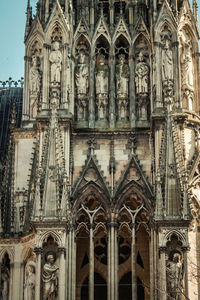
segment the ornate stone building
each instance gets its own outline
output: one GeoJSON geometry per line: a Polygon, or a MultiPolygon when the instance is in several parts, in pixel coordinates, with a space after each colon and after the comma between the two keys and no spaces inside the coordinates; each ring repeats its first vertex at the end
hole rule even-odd
{"type": "Polygon", "coordinates": [[[200,299],[200,223],[200,122],[199,111],[200,89],[200,59],[198,47],[199,32],[196,0],[191,8],[187,0],[129,0],[125,1],[101,0],[38,0],[36,15],[32,17],[32,11],[28,0],[25,36],[25,71],[21,125],[14,106],[11,114],[10,131],[6,155],[1,163],[0,210],[0,270],[1,300],[129,300],[167,300],[200,299]]]}

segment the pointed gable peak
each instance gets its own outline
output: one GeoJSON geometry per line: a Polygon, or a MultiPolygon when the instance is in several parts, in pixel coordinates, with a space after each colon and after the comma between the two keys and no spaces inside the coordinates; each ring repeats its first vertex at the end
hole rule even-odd
{"type": "Polygon", "coordinates": [[[146,36],[149,36],[149,32],[143,18],[142,17],[141,15],[138,20],[137,21],[137,22],[135,26],[135,31],[136,35],[137,35],[141,33],[142,33],[146,36]]]}
{"type": "Polygon", "coordinates": [[[128,28],[127,27],[127,26],[123,17],[123,15],[121,15],[115,30],[114,36],[114,40],[116,40],[121,34],[125,36],[128,40],[130,44],[131,40],[131,39],[128,28]]]}
{"type": "Polygon", "coordinates": [[[65,26],[67,31],[68,29],[67,24],[68,24],[67,22],[64,14],[60,4],[58,0],[54,3],[54,4],[53,8],[51,12],[50,17],[45,28],[46,33],[49,27],[50,27],[53,22],[57,21],[65,26]]]}
{"type": "Polygon", "coordinates": [[[107,192],[106,193],[109,197],[110,192],[109,191],[108,184],[107,184],[103,175],[103,173],[98,165],[98,162],[95,157],[96,156],[90,155],[86,161],[85,166],[82,171],[76,183],[75,183],[72,195],[74,197],[83,187],[88,185],[89,184],[93,184],[103,190],[107,192]]]}
{"type": "Polygon", "coordinates": [[[170,6],[167,0],[164,0],[164,1],[161,8],[160,12],[158,16],[158,18],[156,22],[155,28],[159,26],[159,25],[165,21],[165,19],[169,19],[172,23],[175,26],[173,27],[177,27],[177,22],[170,6]]]}
{"type": "Polygon", "coordinates": [[[81,17],[81,18],[78,25],[74,35],[74,40],[77,40],[79,36],[83,34],[84,35],[89,36],[89,33],[87,25],[84,17],[81,17]]]}
{"type": "Polygon", "coordinates": [[[147,177],[142,169],[142,168],[140,165],[136,155],[134,153],[131,158],[125,168],[121,175],[119,180],[116,185],[116,190],[115,194],[120,193],[125,187],[126,186],[130,184],[131,182],[134,183],[149,194],[150,197],[153,197],[153,192],[152,187],[147,178],[147,177]]]}
{"type": "Polygon", "coordinates": [[[107,38],[110,43],[111,41],[110,35],[107,24],[103,16],[103,14],[100,18],[96,28],[94,36],[96,40],[99,36],[103,35],[106,39],[107,38]]]}

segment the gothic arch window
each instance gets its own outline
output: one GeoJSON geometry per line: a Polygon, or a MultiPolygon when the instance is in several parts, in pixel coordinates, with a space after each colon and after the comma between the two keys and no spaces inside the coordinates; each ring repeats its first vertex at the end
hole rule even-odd
{"type": "Polygon", "coordinates": [[[80,205],[76,215],[77,215],[76,219],[77,227],[76,235],[77,243],[76,266],[77,281],[76,284],[77,287],[76,292],[76,299],[87,299],[89,291],[95,295],[95,299],[99,299],[99,295],[97,292],[100,282],[99,284],[100,277],[104,278],[104,286],[103,293],[107,294],[107,278],[108,274],[107,267],[107,230],[106,226],[107,218],[103,207],[100,201],[93,195],[88,195],[85,199],[80,205]],[[98,272],[98,276],[94,275],[98,272]],[[90,288],[87,288],[89,284],[90,288]]]}
{"type": "MultiPolygon", "coordinates": [[[[149,218],[147,210],[141,200],[136,195],[132,194],[133,195],[126,195],[123,197],[124,199],[119,209],[118,219],[119,223],[118,233],[119,239],[118,245],[119,257],[119,261],[118,274],[120,281],[126,273],[131,272],[130,287],[131,291],[129,291],[134,299],[139,293],[142,298],[140,299],[149,299],[148,289],[144,289],[144,283],[148,288],[150,284],[150,272],[149,249],[149,228],[148,226],[149,218]],[[140,290],[135,288],[137,280],[137,276],[141,280],[142,284],[142,289],[140,290]]],[[[122,283],[120,294],[122,295],[123,288],[124,288],[122,283]]]]}

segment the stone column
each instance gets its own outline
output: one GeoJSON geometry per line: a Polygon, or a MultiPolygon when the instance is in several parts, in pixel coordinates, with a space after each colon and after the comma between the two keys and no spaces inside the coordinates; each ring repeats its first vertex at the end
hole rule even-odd
{"type": "Polygon", "coordinates": [[[72,242],[71,244],[72,236],[72,229],[71,227],[68,235],[68,263],[67,261],[68,265],[68,288],[67,286],[68,290],[68,298],[66,299],[71,300],[72,298],[72,242]]]}
{"type": "Polygon", "coordinates": [[[46,44],[44,44],[44,68],[43,77],[42,90],[43,88],[42,96],[43,94],[42,103],[42,109],[46,109],[49,108],[49,92],[50,78],[49,73],[50,75],[50,64],[49,59],[50,45],[46,44]]]}
{"type": "Polygon", "coordinates": [[[185,287],[184,295],[187,296],[184,298],[188,299],[186,298],[189,297],[188,284],[188,251],[191,249],[188,247],[182,247],[183,254],[184,260],[183,259],[184,267],[184,272],[185,284],[184,288],[185,287]]]}
{"type": "Polygon", "coordinates": [[[76,298],[76,246],[75,235],[75,231],[73,228],[72,237],[72,300],[75,300],[76,298]]]}
{"type": "Polygon", "coordinates": [[[115,68],[114,49],[111,49],[110,54],[109,60],[110,74],[110,80],[109,97],[109,120],[110,128],[115,128],[116,116],[116,112],[115,114],[116,109],[115,104],[115,68]]]}
{"type": "Polygon", "coordinates": [[[94,226],[90,225],[90,243],[89,260],[89,300],[94,300],[94,240],[93,231],[93,227],[94,226]]]}
{"type": "MultiPolygon", "coordinates": [[[[136,105],[135,88],[135,74],[133,58],[133,53],[129,53],[129,67],[130,73],[129,90],[129,114],[130,124],[131,128],[135,127],[136,115],[136,105]]],[[[130,50],[131,52],[131,49],[130,50]]]]}
{"type": "Polygon", "coordinates": [[[35,248],[34,251],[36,254],[36,270],[35,287],[35,299],[40,299],[41,282],[41,262],[42,248],[35,248]]]}
{"type": "Polygon", "coordinates": [[[59,300],[65,300],[66,289],[65,274],[66,276],[65,271],[65,265],[66,249],[63,247],[59,247],[58,250],[60,253],[60,257],[59,280],[59,300]]]}
{"type": "Polygon", "coordinates": [[[131,251],[131,257],[132,273],[132,299],[137,299],[137,282],[136,265],[136,237],[135,224],[132,224],[132,234],[131,251]]]}
{"type": "Polygon", "coordinates": [[[160,254],[160,266],[158,275],[160,279],[160,285],[159,287],[160,291],[160,295],[159,299],[161,300],[165,300],[167,299],[166,294],[167,296],[166,283],[166,249],[165,247],[161,247],[159,248],[160,254]]]}
{"type": "Polygon", "coordinates": [[[91,53],[90,68],[90,76],[89,85],[90,83],[89,92],[90,96],[89,98],[88,115],[89,113],[88,119],[89,117],[89,128],[94,128],[95,124],[95,104],[94,100],[95,94],[94,89],[95,81],[95,48],[93,47],[94,49],[91,49],[91,53]]]}
{"type": "Polygon", "coordinates": [[[108,299],[111,300],[117,300],[118,298],[118,260],[117,233],[117,228],[116,223],[112,222],[109,224],[108,235],[108,283],[108,299]]]}
{"type": "Polygon", "coordinates": [[[119,265],[118,258],[118,232],[117,223],[115,223],[114,228],[114,233],[115,233],[114,237],[114,241],[115,257],[115,268],[114,272],[115,278],[115,300],[118,300],[119,296],[118,295],[118,263],[119,265]]]}
{"type": "Polygon", "coordinates": [[[21,263],[18,261],[16,261],[12,264],[10,264],[11,270],[14,272],[10,272],[10,281],[11,283],[9,289],[11,292],[11,286],[12,288],[12,299],[20,299],[20,273],[21,263]],[[12,277],[11,279],[11,275],[12,273],[12,277]]]}
{"type": "Polygon", "coordinates": [[[0,292],[2,287],[1,286],[2,281],[1,280],[1,274],[2,264],[2,260],[0,258],[0,292]]]}

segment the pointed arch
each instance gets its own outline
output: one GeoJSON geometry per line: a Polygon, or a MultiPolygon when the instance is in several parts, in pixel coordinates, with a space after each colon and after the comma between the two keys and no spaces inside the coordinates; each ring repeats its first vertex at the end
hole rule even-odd
{"type": "Polygon", "coordinates": [[[62,242],[61,238],[57,232],[50,230],[48,231],[43,233],[40,237],[39,241],[39,245],[41,248],[43,244],[46,243],[49,238],[52,238],[54,242],[58,247],[61,246],[62,246],[62,242]]]}
{"type": "Polygon", "coordinates": [[[161,39],[161,33],[166,27],[170,31],[172,38],[172,42],[173,42],[177,41],[178,37],[177,32],[177,26],[172,22],[170,17],[169,16],[165,16],[164,20],[161,20],[163,21],[159,23],[155,29],[155,41],[159,41],[160,43],[161,39]]]}
{"type": "Polygon", "coordinates": [[[9,247],[6,247],[2,249],[0,253],[0,261],[2,261],[2,260],[5,256],[7,253],[9,260],[10,258],[10,263],[14,263],[14,254],[13,250],[8,248],[9,247]]]}
{"type": "Polygon", "coordinates": [[[68,32],[68,28],[65,27],[60,20],[54,20],[49,26],[46,30],[48,30],[45,33],[45,43],[50,44],[52,43],[52,38],[56,33],[57,31],[57,37],[55,37],[55,41],[56,39],[60,42],[64,43],[69,42],[67,36],[66,32],[68,32]]]}
{"type": "Polygon", "coordinates": [[[28,56],[30,57],[34,55],[39,56],[41,57],[43,54],[43,49],[44,37],[41,33],[37,32],[35,32],[28,41],[26,45],[26,56],[28,56]]]}
{"type": "Polygon", "coordinates": [[[136,48],[139,48],[144,50],[145,51],[149,50],[148,51],[149,56],[151,53],[151,45],[150,38],[146,38],[148,37],[142,32],[140,32],[134,37],[133,42],[133,44],[134,52],[136,48]]]}
{"type": "Polygon", "coordinates": [[[144,204],[144,207],[148,213],[149,217],[153,217],[153,209],[151,200],[150,195],[145,195],[141,187],[136,181],[132,180],[131,182],[127,184],[117,193],[118,197],[116,196],[115,204],[115,208],[116,212],[118,212],[122,206],[127,200],[131,200],[132,198],[132,202],[133,208],[135,205],[135,208],[142,204],[144,204]]]}
{"type": "Polygon", "coordinates": [[[80,33],[80,34],[76,36],[73,44],[73,50],[72,52],[75,58],[77,57],[77,52],[81,49],[82,49],[87,52],[88,56],[90,54],[91,46],[91,41],[89,40],[89,36],[88,36],[84,33],[80,33]]]}
{"type": "Polygon", "coordinates": [[[24,262],[28,262],[27,261],[33,254],[33,247],[31,246],[27,247],[29,248],[24,248],[22,252],[21,257],[24,262]]]}
{"type": "Polygon", "coordinates": [[[107,42],[110,47],[111,43],[111,39],[107,24],[106,23],[103,17],[101,17],[98,24],[97,25],[95,32],[93,37],[92,44],[94,47],[97,43],[97,41],[102,35],[107,42]]]}
{"type": "Polygon", "coordinates": [[[110,211],[110,203],[109,199],[106,194],[104,189],[103,189],[94,182],[92,181],[89,182],[77,191],[76,196],[76,198],[73,207],[73,214],[76,215],[76,212],[79,208],[82,202],[83,204],[87,198],[87,197],[92,196],[94,196],[97,200],[98,202],[102,204],[103,208],[107,210],[107,212],[110,211]]]}
{"type": "Polygon", "coordinates": [[[115,44],[117,40],[120,36],[122,36],[126,39],[130,46],[131,42],[131,37],[128,29],[123,18],[120,18],[120,19],[116,27],[113,37],[113,44],[115,44]]]}

